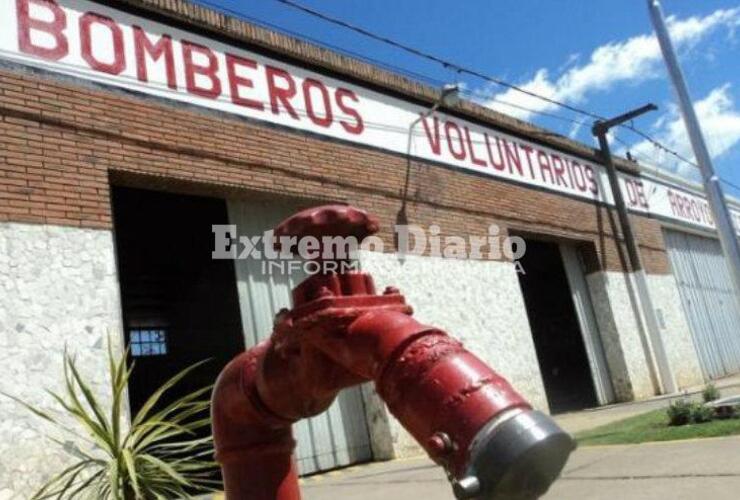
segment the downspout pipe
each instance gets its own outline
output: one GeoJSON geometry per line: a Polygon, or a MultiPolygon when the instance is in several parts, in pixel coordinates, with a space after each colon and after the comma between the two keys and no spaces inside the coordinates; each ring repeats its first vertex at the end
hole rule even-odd
{"type": "MultiPolygon", "coordinates": [[[[509,383],[442,330],[419,323],[411,317],[411,310],[398,290],[389,287],[383,294],[376,294],[372,278],[365,273],[351,272],[311,276],[294,290],[294,309],[279,314],[272,337],[234,359],[219,376],[213,396],[212,412],[216,459],[222,465],[227,500],[300,500],[300,494],[292,452],[295,445],[290,428],[295,421],[325,412],[341,389],[372,381],[389,410],[435,461],[446,469],[457,499],[532,499],[541,496],[558,476],[575,444],[547,415],[535,411],[509,383]]],[[[349,206],[332,206],[310,209],[317,219],[332,221],[325,232],[338,233],[336,220],[354,220],[349,226],[368,223],[368,215],[349,206]]]]}

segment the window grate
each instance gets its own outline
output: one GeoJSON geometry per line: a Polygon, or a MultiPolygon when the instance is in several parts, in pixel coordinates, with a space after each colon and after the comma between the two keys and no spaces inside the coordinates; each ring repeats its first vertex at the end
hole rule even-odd
{"type": "Polygon", "coordinates": [[[166,329],[161,328],[150,328],[144,329],[138,328],[129,330],[130,347],[132,356],[136,357],[155,356],[167,355],[166,329]]]}

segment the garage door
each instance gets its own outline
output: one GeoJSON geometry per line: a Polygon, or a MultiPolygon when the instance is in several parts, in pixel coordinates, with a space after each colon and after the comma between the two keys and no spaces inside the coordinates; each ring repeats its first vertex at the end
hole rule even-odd
{"type": "MultiPolygon", "coordinates": [[[[292,427],[298,444],[296,454],[301,475],[348,465],[353,463],[370,460],[372,456],[369,436],[360,387],[343,390],[332,406],[321,415],[301,421],[292,427]]],[[[238,292],[246,345],[250,347],[270,336],[275,315],[283,307],[290,307],[290,293],[293,287],[302,281],[305,276],[295,272],[282,274],[277,271],[267,275],[262,268],[261,261],[254,259],[240,259],[235,262],[238,292]]],[[[294,210],[284,204],[266,203],[247,203],[241,202],[229,202],[229,217],[231,224],[238,225],[238,235],[259,235],[272,228],[294,210]]]]}
{"type": "Polygon", "coordinates": [[[720,244],[717,240],[702,237],[676,231],[665,230],[665,239],[674,275],[676,277],[683,306],[692,331],[694,343],[697,350],[705,377],[712,379],[735,373],[740,372],[740,313],[729,271],[722,252],[720,244]]]}

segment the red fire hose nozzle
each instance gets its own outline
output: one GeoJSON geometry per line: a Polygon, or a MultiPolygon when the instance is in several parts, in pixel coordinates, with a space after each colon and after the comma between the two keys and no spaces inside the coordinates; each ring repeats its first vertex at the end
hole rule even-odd
{"type": "MultiPolygon", "coordinates": [[[[535,410],[502,377],[440,329],[418,323],[411,316],[412,310],[398,290],[391,287],[377,295],[371,275],[355,271],[313,274],[293,290],[293,310],[278,313],[272,337],[233,359],[220,375],[213,393],[212,412],[216,459],[221,463],[227,500],[300,500],[291,424],[326,410],[341,389],[371,380],[390,411],[435,461],[447,470],[457,499],[504,500],[534,499],[544,494],[560,473],[575,446],[573,440],[551,418],[535,410]]],[[[359,240],[378,230],[378,221],[366,212],[344,205],[328,205],[305,210],[284,221],[275,229],[275,237],[353,237],[359,240]]]]}

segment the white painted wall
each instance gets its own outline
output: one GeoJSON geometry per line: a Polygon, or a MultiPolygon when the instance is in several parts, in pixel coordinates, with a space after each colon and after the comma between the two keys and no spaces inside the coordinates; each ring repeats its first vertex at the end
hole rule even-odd
{"type": "MultiPolygon", "coordinates": [[[[442,328],[463,342],[465,346],[511,382],[515,388],[537,408],[548,411],[547,402],[528,320],[514,264],[504,262],[446,259],[435,257],[407,256],[402,264],[397,255],[375,252],[362,252],[360,259],[362,269],[372,275],[379,290],[390,285],[397,286],[415,310],[414,317],[422,322],[442,328]]],[[[410,435],[386,412],[387,422],[374,404],[369,404],[369,422],[374,445],[384,450],[392,446],[396,456],[418,454],[419,447],[410,435]],[[389,443],[386,434],[389,430],[391,434],[389,443]]],[[[378,398],[371,397],[365,400],[371,403],[378,398]]]]}
{"type": "Polygon", "coordinates": [[[587,280],[601,334],[605,352],[613,380],[615,391],[619,400],[624,401],[635,399],[643,399],[654,395],[654,390],[640,335],[640,328],[629,293],[627,275],[619,272],[596,272],[588,275],[587,280]]]}
{"type": "MultiPolygon", "coordinates": [[[[604,347],[618,400],[644,399],[653,396],[654,392],[645,352],[640,336],[640,331],[635,310],[630,299],[627,275],[619,272],[598,272],[588,275],[587,279],[602,337],[604,347]]],[[[673,275],[647,275],[648,285],[655,308],[661,310],[665,323],[660,332],[669,362],[679,388],[684,388],[702,383],[702,375],[673,275]]]]}
{"type": "Polygon", "coordinates": [[[699,385],[704,382],[698,356],[693,342],[690,328],[683,308],[675,277],[671,274],[666,275],[647,275],[648,286],[656,309],[660,310],[664,321],[660,331],[668,360],[673,372],[679,390],[689,387],[699,385]]]}
{"type": "MultiPolygon", "coordinates": [[[[0,225],[0,358],[3,368],[0,390],[46,408],[53,406],[43,388],[60,389],[62,352],[65,346],[77,354],[84,372],[101,377],[93,385],[102,395],[107,393],[105,338],[108,331],[117,344],[122,341],[118,282],[116,276],[112,233],[108,231],[8,223],[0,225]]],[[[514,266],[510,263],[409,256],[401,263],[397,255],[363,251],[360,258],[363,270],[372,274],[379,289],[389,285],[398,286],[414,309],[417,320],[443,328],[509,380],[534,406],[547,411],[546,399],[523,300],[514,266]]],[[[629,393],[637,399],[651,396],[652,388],[623,273],[591,273],[587,278],[615,386],[620,396],[629,393]]],[[[65,452],[43,437],[50,431],[42,422],[11,401],[0,396],[0,500],[28,498],[36,486],[71,458],[65,452]]],[[[701,383],[701,374],[673,276],[649,276],[649,284],[656,306],[662,310],[666,325],[663,333],[668,356],[680,387],[701,383]]],[[[389,415],[370,385],[363,388],[376,459],[416,454],[421,450],[410,435],[389,415]]]]}
{"type": "MultiPolygon", "coordinates": [[[[110,231],[9,223],[0,225],[0,365],[2,369],[0,391],[11,394],[45,409],[54,407],[44,388],[60,389],[62,381],[62,358],[64,347],[76,354],[83,372],[93,381],[93,389],[103,396],[109,392],[107,374],[106,337],[108,331],[118,350],[122,342],[119,291],[115,268],[113,239],[110,231]]],[[[53,473],[59,472],[72,458],[56,444],[43,437],[51,432],[44,422],[7,398],[0,397],[0,500],[29,498],[38,486],[53,473]]],[[[52,434],[64,440],[70,437],[52,434]]]]}

